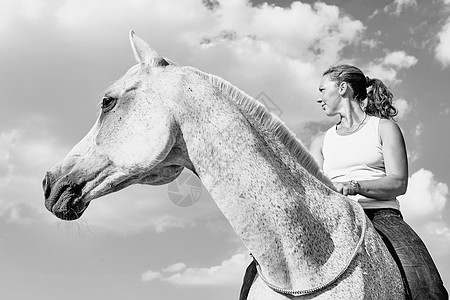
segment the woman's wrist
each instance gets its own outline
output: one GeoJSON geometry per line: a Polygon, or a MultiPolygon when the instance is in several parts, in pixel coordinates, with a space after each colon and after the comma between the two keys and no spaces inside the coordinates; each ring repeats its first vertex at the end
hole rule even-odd
{"type": "Polygon", "coordinates": [[[349,183],[352,189],[353,189],[353,193],[351,194],[357,195],[355,194],[359,194],[361,189],[360,184],[359,182],[355,180],[351,180],[349,183]]]}
{"type": "Polygon", "coordinates": [[[356,195],[361,192],[361,188],[359,182],[352,180],[353,181],[343,182],[335,182],[334,185],[336,191],[346,196],[355,195],[356,195]]]}

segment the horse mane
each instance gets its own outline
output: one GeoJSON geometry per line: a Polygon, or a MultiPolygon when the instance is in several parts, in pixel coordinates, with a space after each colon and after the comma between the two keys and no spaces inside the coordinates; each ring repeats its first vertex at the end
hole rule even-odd
{"type": "Polygon", "coordinates": [[[288,150],[292,157],[296,158],[297,162],[308,172],[320,181],[335,191],[334,186],[331,181],[320,169],[317,163],[307,149],[300,140],[296,138],[295,134],[276,116],[268,111],[265,106],[230,83],[220,77],[206,73],[192,67],[186,67],[219,89],[224,94],[234,101],[241,112],[255,120],[260,127],[261,132],[272,132],[288,150]]]}

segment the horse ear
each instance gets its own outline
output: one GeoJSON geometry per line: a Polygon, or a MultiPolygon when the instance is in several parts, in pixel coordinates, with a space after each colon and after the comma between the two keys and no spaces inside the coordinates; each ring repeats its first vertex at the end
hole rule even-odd
{"type": "Polygon", "coordinates": [[[133,51],[136,59],[139,63],[143,63],[150,64],[156,66],[164,66],[169,64],[152,48],[143,40],[136,35],[132,29],[130,32],[130,40],[133,51]]]}

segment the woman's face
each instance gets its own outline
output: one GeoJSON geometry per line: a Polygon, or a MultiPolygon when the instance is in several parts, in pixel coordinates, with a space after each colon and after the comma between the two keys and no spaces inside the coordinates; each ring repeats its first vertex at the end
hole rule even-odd
{"type": "Polygon", "coordinates": [[[320,95],[317,101],[322,107],[327,116],[332,116],[337,114],[339,105],[341,102],[341,96],[339,92],[339,88],[336,82],[331,80],[329,74],[322,77],[320,82],[319,89],[320,95]]]}

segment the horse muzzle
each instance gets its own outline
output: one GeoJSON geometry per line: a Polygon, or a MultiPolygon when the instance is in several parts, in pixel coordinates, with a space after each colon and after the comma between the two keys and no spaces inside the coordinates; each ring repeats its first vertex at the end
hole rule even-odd
{"type": "Polygon", "coordinates": [[[56,216],[63,220],[75,220],[81,217],[81,216],[86,209],[89,203],[82,200],[83,196],[82,191],[86,183],[78,183],[74,178],[74,176],[69,174],[55,179],[50,172],[47,172],[43,181],[43,185],[45,204],[46,208],[56,216]]]}

